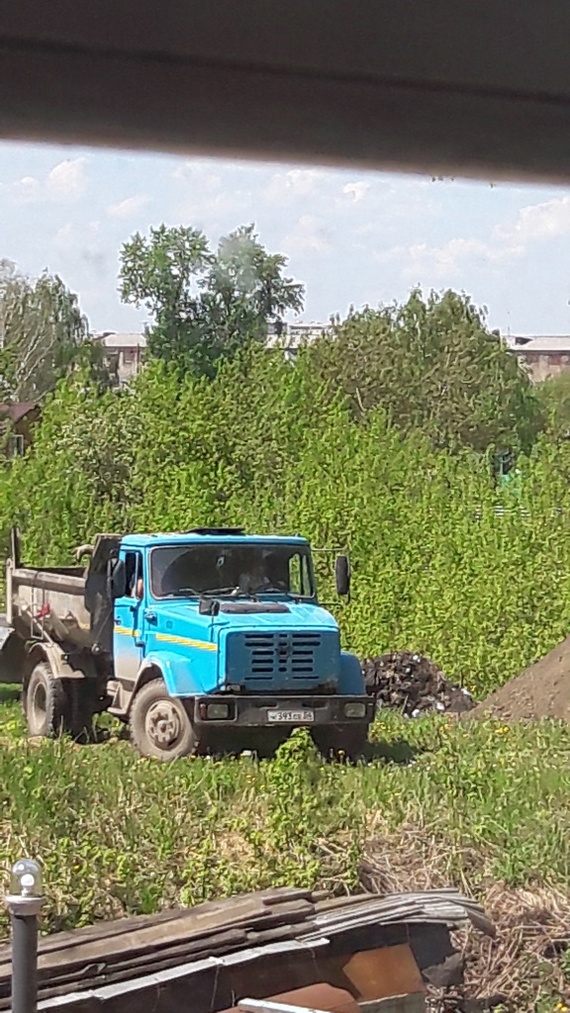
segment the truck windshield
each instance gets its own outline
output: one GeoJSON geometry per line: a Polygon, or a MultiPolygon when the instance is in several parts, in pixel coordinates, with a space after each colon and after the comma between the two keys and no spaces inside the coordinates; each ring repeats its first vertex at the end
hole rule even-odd
{"type": "Polygon", "coordinates": [[[308,547],[284,544],[226,543],[209,543],[205,544],[185,544],[157,547],[151,551],[150,567],[151,591],[155,598],[198,596],[204,594],[290,594],[297,597],[314,597],[314,584],[308,547]]]}

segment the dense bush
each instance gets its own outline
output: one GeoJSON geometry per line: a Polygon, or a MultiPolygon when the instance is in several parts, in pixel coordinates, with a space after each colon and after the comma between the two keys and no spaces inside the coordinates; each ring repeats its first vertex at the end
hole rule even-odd
{"type": "MultiPolygon", "coordinates": [[[[346,644],[360,653],[408,647],[427,653],[479,695],[507,679],[566,635],[570,614],[570,539],[568,535],[569,497],[570,447],[538,442],[530,459],[519,459],[523,491],[495,490],[484,458],[468,451],[453,455],[437,450],[420,434],[403,435],[391,426],[379,407],[357,422],[342,395],[332,396],[327,385],[317,386],[307,353],[302,353],[293,369],[278,351],[255,350],[223,368],[214,381],[180,380],[175,372],[156,362],[141,375],[134,391],[101,395],[81,378],[61,387],[46,406],[33,451],[6,469],[0,492],[0,523],[5,536],[11,521],[21,524],[26,557],[32,562],[67,562],[72,549],[98,530],[117,531],[183,529],[199,523],[243,523],[249,531],[302,532],[318,547],[349,547],[355,572],[352,604],[338,608],[346,644]]],[[[327,557],[319,557],[324,600],[330,600],[327,557]]]]}

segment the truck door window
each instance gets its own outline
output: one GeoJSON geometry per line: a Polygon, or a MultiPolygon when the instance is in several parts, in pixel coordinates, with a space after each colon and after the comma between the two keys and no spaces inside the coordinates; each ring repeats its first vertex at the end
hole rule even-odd
{"type": "Polygon", "coordinates": [[[126,579],[127,595],[133,598],[142,598],[144,589],[143,586],[142,555],[140,552],[127,552],[125,556],[126,579]]]}
{"type": "Polygon", "coordinates": [[[291,593],[303,597],[309,597],[313,594],[308,564],[308,559],[306,554],[294,553],[289,560],[289,589],[291,593]]]}

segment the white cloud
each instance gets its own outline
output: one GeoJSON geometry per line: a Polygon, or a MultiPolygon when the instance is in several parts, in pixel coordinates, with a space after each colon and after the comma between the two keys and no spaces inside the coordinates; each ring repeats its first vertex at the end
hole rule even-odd
{"type": "Polygon", "coordinates": [[[480,259],[491,265],[515,260],[526,254],[529,247],[534,244],[570,234],[570,196],[564,196],[521,208],[511,223],[495,225],[487,241],[473,238],[456,237],[441,245],[418,243],[407,246],[399,245],[384,252],[375,254],[376,262],[385,263],[399,261],[402,265],[401,273],[403,278],[417,281],[427,276],[434,280],[451,280],[459,275],[464,268],[466,262],[480,259]]]}
{"type": "Polygon", "coordinates": [[[371,183],[363,180],[351,182],[344,185],[342,189],[343,194],[352,197],[355,202],[358,202],[364,199],[371,187],[371,183]]]}
{"type": "Polygon", "coordinates": [[[73,159],[66,159],[55,165],[43,180],[30,175],[25,176],[11,186],[11,192],[17,204],[32,204],[49,200],[59,203],[68,203],[78,201],[84,194],[87,183],[85,171],[88,159],[84,157],[80,157],[73,159]]]}
{"type": "Polygon", "coordinates": [[[45,192],[48,197],[56,201],[75,201],[83,195],[87,182],[85,172],[87,160],[84,156],[73,159],[66,159],[56,165],[48,174],[45,186],[45,192]]]}
{"type": "Polygon", "coordinates": [[[101,226],[99,221],[94,221],[84,225],[79,226],[73,222],[68,222],[58,230],[54,238],[53,243],[55,248],[59,253],[71,255],[73,257],[79,252],[84,251],[100,237],[101,233],[101,226]]]}
{"type": "Polygon", "coordinates": [[[146,195],[139,194],[124,199],[108,206],[106,212],[108,217],[116,219],[127,219],[133,217],[149,203],[149,199],[146,195]]]}
{"type": "Polygon", "coordinates": [[[33,203],[39,199],[41,195],[41,184],[39,180],[31,176],[25,176],[13,185],[13,193],[17,202],[26,204],[33,203]]]}
{"type": "Polygon", "coordinates": [[[229,193],[223,192],[206,196],[195,195],[189,199],[178,204],[176,208],[176,216],[183,222],[197,228],[212,228],[225,227],[220,223],[226,220],[227,216],[235,214],[242,206],[241,194],[235,192],[229,193]]]}
{"type": "Polygon", "coordinates": [[[315,192],[316,188],[326,175],[321,170],[301,168],[297,168],[284,172],[275,173],[263,191],[263,196],[270,202],[283,200],[285,198],[293,199],[306,197],[315,192]]]}
{"type": "Polygon", "coordinates": [[[466,261],[479,258],[491,264],[507,259],[511,259],[513,252],[511,247],[497,246],[474,239],[457,237],[440,246],[418,243],[407,246],[400,245],[383,252],[375,254],[375,260],[382,264],[400,262],[402,279],[421,282],[426,276],[435,281],[439,280],[450,281],[459,275],[466,261]]]}
{"type": "Polygon", "coordinates": [[[327,230],[323,224],[323,220],[311,215],[303,215],[298,220],[292,230],[283,241],[283,246],[289,253],[306,254],[322,254],[330,252],[332,248],[327,230]]]}
{"type": "Polygon", "coordinates": [[[494,235],[497,241],[508,244],[517,250],[533,242],[570,234],[570,195],[552,199],[548,201],[533,205],[529,205],[520,209],[514,222],[509,226],[497,226],[494,231],[494,235]]]}
{"type": "Polygon", "coordinates": [[[222,181],[218,171],[211,171],[208,165],[200,162],[187,161],[181,163],[175,167],[171,174],[172,179],[185,182],[190,181],[201,189],[209,192],[213,192],[219,189],[222,181]]]}

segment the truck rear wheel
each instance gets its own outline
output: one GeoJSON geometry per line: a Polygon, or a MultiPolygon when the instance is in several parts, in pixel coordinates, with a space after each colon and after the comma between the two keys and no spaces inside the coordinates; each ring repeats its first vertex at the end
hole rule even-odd
{"type": "Polygon", "coordinates": [[[129,720],[130,726],[131,742],[142,756],[167,761],[174,760],[194,753],[198,745],[198,740],[188,714],[181,700],[170,696],[162,679],[156,678],[142,687],[134,697],[129,720]]]}
{"type": "Polygon", "coordinates": [[[54,738],[68,731],[69,711],[69,702],[64,684],[61,680],[54,677],[47,662],[40,662],[35,666],[23,691],[23,705],[27,723],[29,735],[33,737],[45,737],[54,738]]]}
{"type": "Polygon", "coordinates": [[[325,756],[340,759],[346,758],[350,760],[356,760],[362,757],[368,740],[368,725],[362,726],[355,725],[347,728],[343,727],[316,729],[312,732],[313,741],[320,752],[325,756]]]}

